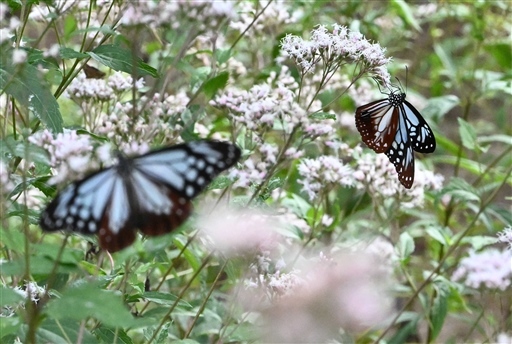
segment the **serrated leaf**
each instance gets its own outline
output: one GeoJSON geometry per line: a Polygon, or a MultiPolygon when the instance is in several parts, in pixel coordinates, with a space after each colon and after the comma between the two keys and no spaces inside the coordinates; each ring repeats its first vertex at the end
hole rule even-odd
{"type": "Polygon", "coordinates": [[[150,75],[154,77],[158,77],[158,73],[156,69],[143,62],[140,58],[132,55],[131,51],[128,50],[116,45],[102,45],[91,51],[86,53],[97,62],[117,71],[122,71],[131,74],[135,71],[137,75],[143,76],[146,75],[150,75]]]}
{"type": "Polygon", "coordinates": [[[215,94],[216,94],[218,90],[223,89],[227,84],[229,77],[229,73],[227,72],[222,72],[215,76],[216,77],[211,78],[204,83],[203,88],[203,92],[207,98],[208,100],[212,99],[215,94]]]}
{"type": "Polygon", "coordinates": [[[459,117],[460,118],[457,118],[459,125],[459,133],[462,140],[463,146],[471,150],[474,150],[477,146],[477,137],[475,129],[467,122],[463,119],[459,117]]]}
{"type": "Polygon", "coordinates": [[[13,65],[11,57],[13,49],[10,49],[0,54],[0,89],[13,97],[22,105],[27,108],[45,125],[53,132],[62,133],[62,117],[59,110],[59,106],[55,98],[49,88],[41,77],[40,71],[35,67],[27,63],[20,65],[13,65]]]}

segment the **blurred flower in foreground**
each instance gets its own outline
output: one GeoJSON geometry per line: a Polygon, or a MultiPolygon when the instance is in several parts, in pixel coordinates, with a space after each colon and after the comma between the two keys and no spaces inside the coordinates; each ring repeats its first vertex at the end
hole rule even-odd
{"type": "Polygon", "coordinates": [[[240,254],[254,254],[260,251],[273,249],[277,242],[277,235],[274,229],[275,225],[269,220],[269,216],[253,211],[238,211],[223,209],[219,207],[215,207],[211,213],[207,213],[203,206],[203,211],[198,220],[197,225],[202,231],[204,238],[210,242],[212,246],[223,254],[228,256],[232,256],[240,254]]]}
{"type": "Polygon", "coordinates": [[[497,337],[496,343],[499,344],[512,344],[512,336],[511,336],[506,333],[500,333],[497,337]]]}
{"type": "MultiPolygon", "coordinates": [[[[296,282],[286,284],[293,287],[281,296],[266,303],[260,302],[258,307],[263,317],[263,340],[270,342],[307,342],[312,343],[321,342],[339,337],[340,331],[355,333],[361,332],[377,326],[390,315],[392,300],[386,292],[386,284],[382,281],[389,281],[390,277],[379,268],[375,260],[360,254],[343,254],[333,259],[328,259],[324,256],[314,263],[309,262],[294,270],[294,278],[290,279],[289,274],[282,274],[288,280],[292,280],[296,282]]],[[[243,297],[258,297],[258,293],[253,290],[243,297]]]]}
{"type": "Polygon", "coordinates": [[[494,248],[490,248],[482,252],[470,252],[469,256],[461,260],[460,265],[453,274],[452,278],[455,280],[464,280],[464,284],[472,288],[486,287],[489,288],[496,288],[503,290],[510,286],[512,277],[512,252],[507,250],[502,252],[494,248]]]}

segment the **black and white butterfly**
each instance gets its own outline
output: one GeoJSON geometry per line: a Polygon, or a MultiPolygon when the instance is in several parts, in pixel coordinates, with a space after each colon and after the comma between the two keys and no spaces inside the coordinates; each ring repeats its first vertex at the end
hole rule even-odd
{"type": "Polygon", "coordinates": [[[73,183],[63,189],[41,214],[40,223],[41,228],[46,231],[66,230],[89,234],[97,234],[102,248],[112,252],[120,250],[131,244],[135,240],[136,228],[149,237],[168,233],[181,225],[190,215],[192,208],[191,200],[196,196],[221,172],[233,166],[238,160],[241,153],[239,148],[230,143],[214,141],[195,141],[161,149],[133,158],[120,157],[117,165],[95,172],[84,179],[73,183]]]}
{"type": "Polygon", "coordinates": [[[391,91],[386,99],[375,101],[357,108],[356,113],[356,126],[362,137],[363,142],[377,153],[385,153],[395,166],[401,184],[406,188],[411,188],[414,180],[414,151],[422,153],[433,153],[436,147],[436,142],[433,132],[419,112],[406,99],[406,95],[403,91],[397,92],[391,91]]]}

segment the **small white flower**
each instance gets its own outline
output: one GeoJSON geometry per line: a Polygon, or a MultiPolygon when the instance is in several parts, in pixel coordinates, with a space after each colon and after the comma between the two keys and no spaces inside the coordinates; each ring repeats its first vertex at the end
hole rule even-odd
{"type": "Polygon", "coordinates": [[[12,55],[13,64],[15,65],[24,63],[26,61],[27,57],[27,53],[25,50],[21,49],[14,49],[12,55]]]}

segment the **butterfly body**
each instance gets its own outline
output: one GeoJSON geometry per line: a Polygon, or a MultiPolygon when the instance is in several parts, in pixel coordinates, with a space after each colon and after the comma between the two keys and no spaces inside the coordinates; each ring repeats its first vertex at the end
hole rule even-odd
{"type": "Polygon", "coordinates": [[[394,165],[399,176],[400,181],[404,187],[411,188],[414,180],[414,155],[413,150],[422,153],[431,153],[436,149],[436,143],[434,134],[419,112],[406,100],[406,94],[402,92],[390,92],[387,99],[378,100],[362,106],[356,109],[356,126],[362,137],[364,143],[377,153],[385,153],[394,165]]]}
{"type": "Polygon", "coordinates": [[[232,144],[214,141],[197,141],[160,149],[132,159],[119,156],[119,164],[92,174],[80,181],[71,184],[62,190],[41,214],[40,225],[45,231],[65,230],[98,235],[101,247],[111,252],[117,251],[131,244],[135,239],[136,229],[149,236],[165,234],[180,226],[189,216],[192,210],[191,200],[207,187],[216,175],[234,165],[240,157],[240,150],[232,144]]]}

